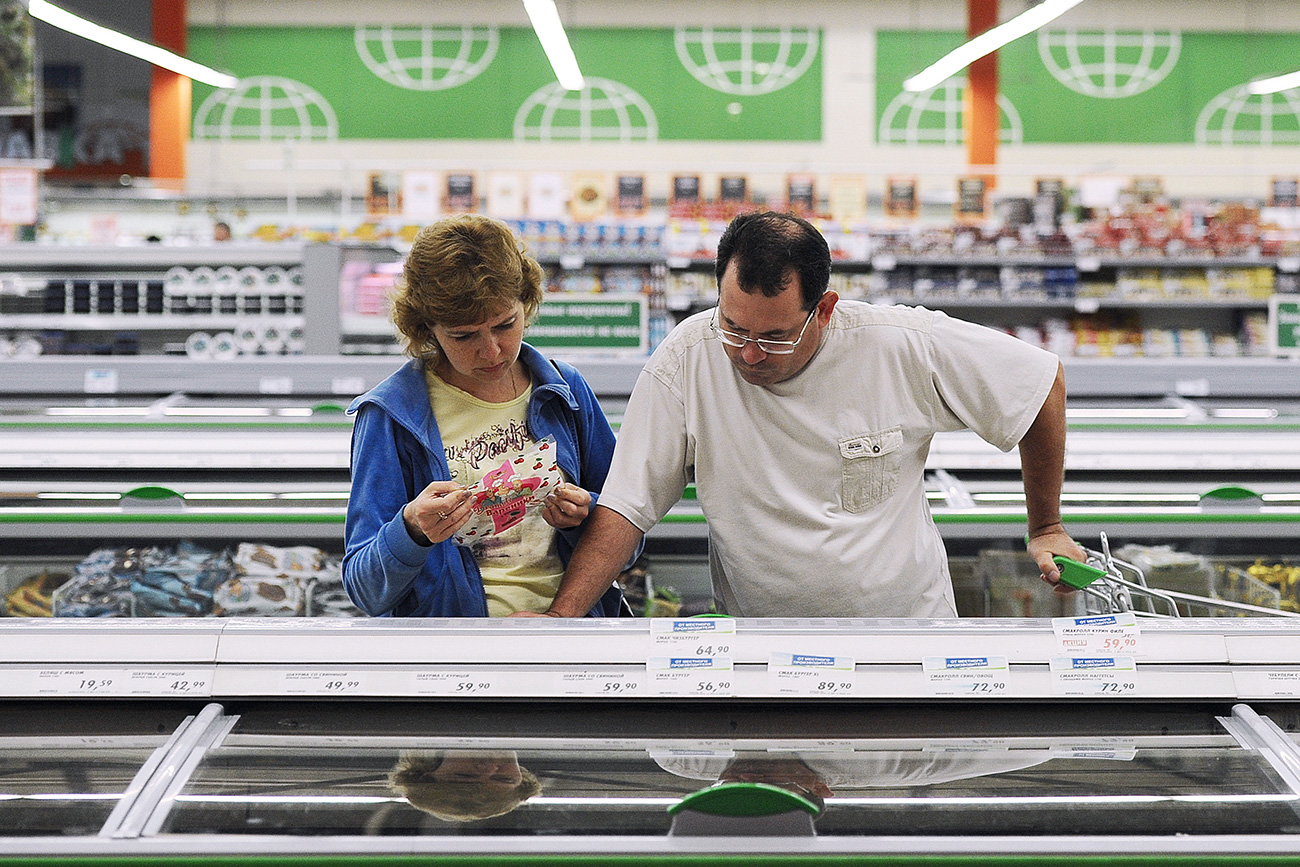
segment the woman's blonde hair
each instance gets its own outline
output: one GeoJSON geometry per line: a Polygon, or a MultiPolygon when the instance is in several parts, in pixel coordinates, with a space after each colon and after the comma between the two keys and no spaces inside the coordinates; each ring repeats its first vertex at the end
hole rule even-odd
{"type": "Polygon", "coordinates": [[[502,221],[479,215],[462,215],[446,218],[422,229],[416,237],[392,296],[391,319],[404,340],[407,353],[420,359],[435,354],[439,348],[432,329],[437,324],[452,327],[479,323],[499,314],[512,303],[521,302],[526,325],[534,320],[543,298],[543,270],[502,221]]]}
{"type": "Polygon", "coordinates": [[[443,754],[438,752],[411,751],[402,753],[389,776],[390,787],[413,806],[444,821],[461,822],[490,818],[511,812],[520,804],[541,792],[541,785],[536,776],[525,768],[520,767],[521,781],[517,786],[507,789],[474,781],[453,781],[436,779],[431,774],[440,766],[443,754]]]}

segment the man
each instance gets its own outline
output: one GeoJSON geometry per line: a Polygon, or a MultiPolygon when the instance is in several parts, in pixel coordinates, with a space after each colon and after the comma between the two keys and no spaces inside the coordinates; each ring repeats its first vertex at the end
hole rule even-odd
{"type": "Polygon", "coordinates": [[[717,609],[734,616],[953,617],[957,615],[943,543],[930,515],[924,491],[924,465],[933,433],[970,428],[1004,451],[1019,444],[1028,517],[1029,549],[1047,583],[1060,586],[1052,555],[1084,558],[1058,519],[1065,436],[1063,371],[1055,356],[1002,333],[920,308],[884,307],[845,300],[829,289],[830,257],[826,241],[811,223],[771,212],[737,216],[720,240],[716,268],[720,295],[717,309],[690,317],[673,330],[642,370],[625,414],[607,482],[547,616],[582,616],[611,583],[645,532],[677,502],[692,479],[710,531],[710,568],[717,609]]]}

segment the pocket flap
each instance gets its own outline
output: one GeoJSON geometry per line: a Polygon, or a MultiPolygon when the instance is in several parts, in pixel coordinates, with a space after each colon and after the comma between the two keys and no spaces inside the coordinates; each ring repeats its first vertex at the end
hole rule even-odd
{"type": "Polygon", "coordinates": [[[900,425],[886,430],[850,437],[839,440],[839,446],[842,457],[848,459],[883,456],[899,449],[904,441],[900,425]]]}

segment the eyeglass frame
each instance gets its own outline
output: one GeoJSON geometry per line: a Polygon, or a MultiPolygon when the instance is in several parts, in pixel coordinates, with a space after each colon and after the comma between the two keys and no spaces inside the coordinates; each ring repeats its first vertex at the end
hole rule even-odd
{"type": "Polygon", "coordinates": [[[709,327],[723,344],[743,351],[747,344],[752,343],[762,352],[766,355],[792,355],[802,340],[807,328],[817,311],[821,298],[810,312],[796,339],[792,341],[772,340],[746,337],[724,329],[718,325],[719,308],[715,307],[709,327]],[[782,347],[774,350],[768,346],[782,347]]]}

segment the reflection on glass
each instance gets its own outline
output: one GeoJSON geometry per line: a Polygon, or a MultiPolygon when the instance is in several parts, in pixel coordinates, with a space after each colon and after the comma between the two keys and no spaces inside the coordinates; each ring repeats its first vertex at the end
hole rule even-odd
{"type": "Polygon", "coordinates": [[[404,751],[389,777],[390,786],[412,806],[443,820],[458,822],[489,818],[506,814],[541,791],[540,783],[532,772],[520,766],[515,752],[483,750],[404,751]]]}
{"type": "Polygon", "coordinates": [[[494,716],[465,710],[391,712],[382,732],[369,731],[354,718],[341,724],[329,709],[239,722],[222,743],[211,749],[177,798],[163,833],[386,835],[667,835],[671,819],[666,809],[694,791],[733,780],[778,785],[825,807],[816,821],[817,835],[1057,835],[1271,834],[1300,832],[1297,798],[1260,754],[1244,748],[1220,726],[1212,712],[1164,709],[1112,710],[1099,716],[1077,707],[983,710],[976,720],[968,707],[753,711],[677,707],[672,714],[641,706],[616,720],[594,717],[590,710],[494,706],[494,716]]]}

